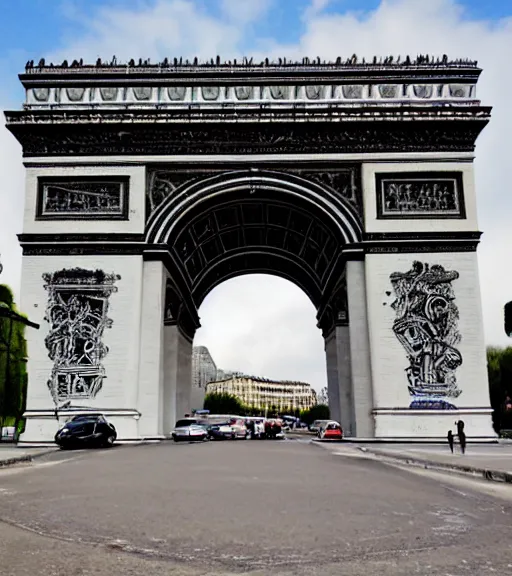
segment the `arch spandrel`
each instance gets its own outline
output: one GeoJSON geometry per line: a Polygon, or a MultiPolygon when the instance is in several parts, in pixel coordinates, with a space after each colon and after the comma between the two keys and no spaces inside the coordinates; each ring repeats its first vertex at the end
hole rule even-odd
{"type": "Polygon", "coordinates": [[[295,197],[320,209],[336,222],[346,242],[357,242],[361,240],[363,225],[363,212],[360,185],[359,167],[342,165],[334,169],[305,168],[283,171],[254,168],[216,171],[212,168],[169,170],[149,170],[146,209],[147,215],[146,236],[149,243],[166,243],[177,220],[193,206],[214,195],[231,190],[248,190],[265,189],[288,194],[290,199],[295,197]]]}

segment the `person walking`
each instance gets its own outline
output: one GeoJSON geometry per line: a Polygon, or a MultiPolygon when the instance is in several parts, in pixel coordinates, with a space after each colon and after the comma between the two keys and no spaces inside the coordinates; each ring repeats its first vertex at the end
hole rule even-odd
{"type": "Polygon", "coordinates": [[[451,429],[450,431],[449,429],[447,436],[448,441],[451,452],[453,455],[454,449],[454,436],[451,429]]]}
{"type": "Polygon", "coordinates": [[[459,434],[459,440],[461,448],[461,453],[464,454],[465,454],[466,444],[466,436],[464,432],[462,430],[459,434]]]}
{"type": "Polygon", "coordinates": [[[457,429],[457,433],[459,440],[461,448],[461,453],[465,455],[466,445],[466,436],[464,430],[465,425],[464,421],[460,420],[456,422],[457,429]]]}

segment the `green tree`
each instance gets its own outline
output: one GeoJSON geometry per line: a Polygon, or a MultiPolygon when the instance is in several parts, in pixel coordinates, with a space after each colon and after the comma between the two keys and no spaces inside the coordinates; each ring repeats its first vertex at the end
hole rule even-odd
{"type": "Polygon", "coordinates": [[[512,430],[512,411],[509,407],[509,401],[512,396],[512,347],[503,348],[493,347],[487,348],[487,365],[489,385],[490,402],[493,409],[493,427],[498,434],[502,430],[512,430]]]}
{"type": "Polygon", "coordinates": [[[328,406],[324,404],[317,404],[309,409],[305,410],[301,413],[301,420],[310,426],[315,420],[326,420],[330,419],[330,411],[328,406]]]}
{"type": "MultiPolygon", "coordinates": [[[[2,315],[0,319],[0,427],[7,425],[13,425],[19,430],[26,404],[26,395],[28,379],[26,367],[27,347],[25,336],[25,325],[15,318],[2,315]]],[[[8,286],[0,284],[0,306],[6,314],[13,313],[24,318],[17,309],[12,292],[8,286]]]]}
{"type": "Polygon", "coordinates": [[[209,410],[211,414],[222,414],[241,415],[245,415],[246,409],[237,397],[227,393],[210,393],[205,396],[204,401],[204,409],[209,410]]]}

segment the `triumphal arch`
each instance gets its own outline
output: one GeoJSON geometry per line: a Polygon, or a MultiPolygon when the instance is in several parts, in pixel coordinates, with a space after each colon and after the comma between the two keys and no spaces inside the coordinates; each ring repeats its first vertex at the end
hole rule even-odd
{"type": "Polygon", "coordinates": [[[190,410],[192,340],[199,325],[198,308],[210,290],[228,278],[251,272],[275,274],[296,283],[311,298],[325,342],[329,395],[333,417],[340,420],[348,437],[385,439],[440,438],[462,417],[469,437],[492,438],[476,248],[479,241],[473,171],[475,140],[490,118],[490,108],[482,106],[475,93],[480,70],[475,62],[419,56],[416,60],[304,60],[204,62],[175,59],[153,64],[147,61],[48,64],[29,62],[20,79],[27,93],[23,110],[7,112],[7,127],[22,145],[26,175],[24,225],[19,238],[23,251],[21,307],[42,329],[27,333],[29,349],[25,443],[51,442],[59,420],[85,408],[102,411],[117,427],[120,440],[162,439],[170,434],[175,418],[190,410]]]}

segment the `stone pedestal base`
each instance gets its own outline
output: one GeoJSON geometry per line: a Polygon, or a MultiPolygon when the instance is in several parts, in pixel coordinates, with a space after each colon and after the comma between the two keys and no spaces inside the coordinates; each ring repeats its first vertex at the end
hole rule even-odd
{"type": "Polygon", "coordinates": [[[497,436],[492,427],[492,409],[469,409],[430,411],[385,409],[373,410],[375,421],[375,438],[381,440],[419,440],[428,439],[437,440],[446,439],[449,430],[456,434],[456,421],[461,420],[466,424],[464,430],[468,439],[496,439],[497,436]]]}
{"type": "MultiPolygon", "coordinates": [[[[72,411],[60,412],[57,420],[54,410],[42,410],[26,413],[26,421],[25,432],[20,436],[19,444],[25,446],[41,446],[54,445],[54,437],[58,429],[74,416],[83,412],[72,411]]],[[[104,415],[108,421],[115,426],[117,433],[117,442],[139,442],[146,439],[140,436],[138,422],[141,414],[136,410],[98,410],[98,412],[104,415]]]]}

